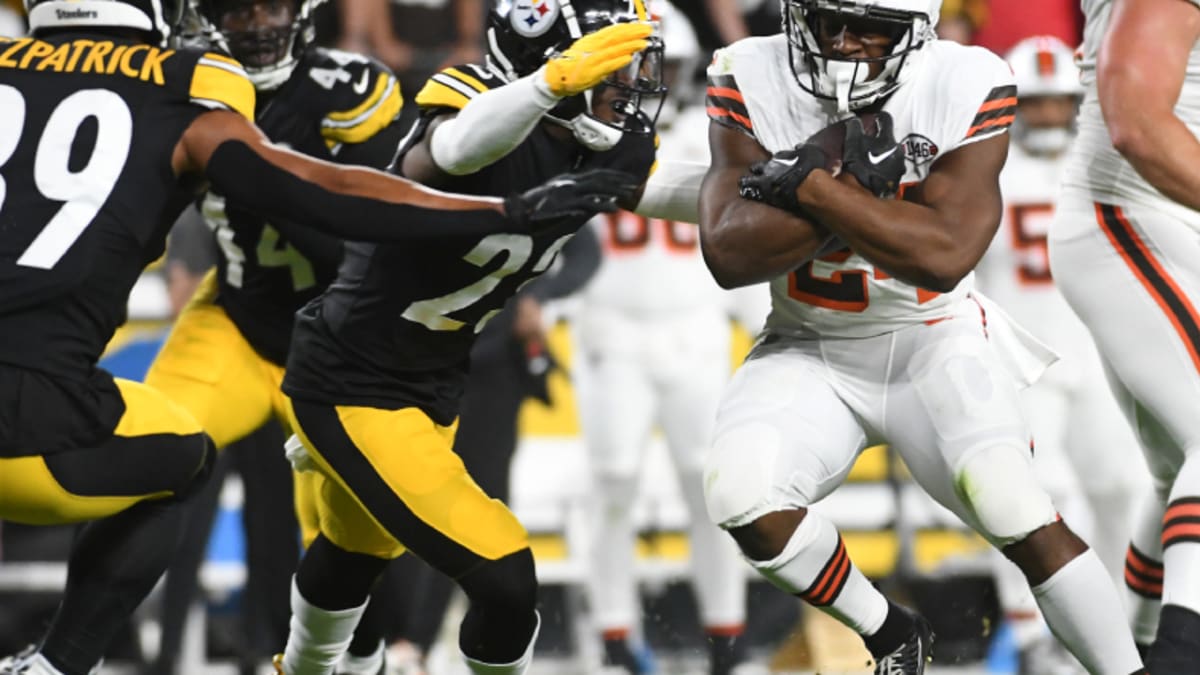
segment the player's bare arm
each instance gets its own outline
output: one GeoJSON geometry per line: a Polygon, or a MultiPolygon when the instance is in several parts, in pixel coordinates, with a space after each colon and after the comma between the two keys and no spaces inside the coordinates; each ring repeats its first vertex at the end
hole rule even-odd
{"type": "Polygon", "coordinates": [[[898,279],[922,288],[942,292],[950,291],[979,263],[1000,223],[1002,204],[998,178],[1007,156],[1008,136],[1002,134],[958,148],[938,160],[924,181],[907,189],[903,199],[878,199],[860,185],[836,179],[824,170],[814,170],[796,191],[801,207],[842,239],[851,249],[898,279]]]}
{"type": "Polygon", "coordinates": [[[754,163],[769,159],[771,155],[756,141],[744,133],[717,123],[710,123],[709,139],[712,161],[701,188],[699,214],[701,248],[707,264],[718,284],[728,289],[766,281],[795,269],[813,257],[829,233],[808,220],[762,203],[740,197],[738,182],[754,163]]]}
{"type": "Polygon", "coordinates": [[[1200,34],[1200,7],[1182,0],[1117,0],[1113,6],[1108,31],[1098,53],[1097,86],[1104,117],[1114,146],[1148,182],[1171,199],[1194,209],[1200,209],[1200,142],[1174,112],[1183,84],[1190,54],[1200,34]]]}
{"type": "Polygon", "coordinates": [[[595,210],[615,210],[615,198],[627,196],[635,188],[622,173],[591,174],[600,181],[581,191],[572,181],[539,187],[515,200],[452,195],[425,188],[411,181],[371,169],[347,167],[321,161],[270,143],[261,132],[237,113],[215,110],[201,115],[188,127],[174,152],[172,164],[177,175],[205,173],[218,191],[263,213],[310,226],[347,239],[387,240],[443,236],[450,234],[486,234],[513,228],[511,220],[519,224],[585,208],[595,210]],[[464,211],[475,217],[463,218],[464,211]]]}

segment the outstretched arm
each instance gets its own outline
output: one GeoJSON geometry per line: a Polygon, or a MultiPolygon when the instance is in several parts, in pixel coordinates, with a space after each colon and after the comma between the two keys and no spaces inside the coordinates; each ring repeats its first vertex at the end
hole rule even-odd
{"type": "Polygon", "coordinates": [[[725,288],[734,288],[768,280],[791,271],[812,258],[829,233],[810,221],[765,204],[744,199],[739,194],[738,182],[753,163],[770,158],[770,154],[748,135],[713,121],[709,134],[712,161],[701,189],[699,213],[701,246],[707,264],[718,284],[725,288]]]}
{"type": "Polygon", "coordinates": [[[450,236],[480,236],[499,231],[522,232],[565,217],[588,217],[602,211],[614,211],[618,198],[625,198],[636,189],[635,179],[624,173],[602,170],[557,177],[540,186],[503,200],[455,195],[430,190],[408,180],[371,169],[338,166],[270,144],[257,128],[233,112],[213,111],[198,116],[177,144],[172,161],[177,175],[204,173],[219,193],[266,216],[315,228],[345,239],[381,241],[450,236]]]}

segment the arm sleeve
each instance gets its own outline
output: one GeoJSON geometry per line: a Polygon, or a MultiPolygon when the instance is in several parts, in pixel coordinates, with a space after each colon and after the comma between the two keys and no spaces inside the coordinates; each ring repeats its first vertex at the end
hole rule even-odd
{"type": "Polygon", "coordinates": [[[550,93],[541,70],[508,84],[476,94],[461,108],[456,117],[444,121],[434,130],[430,143],[430,153],[437,166],[448,174],[461,176],[471,174],[505,156],[518,146],[524,140],[546,113],[558,103],[559,98],[550,93]]]}
{"type": "Polygon", "coordinates": [[[555,272],[539,278],[530,284],[529,291],[540,303],[568,296],[578,291],[592,278],[599,267],[601,259],[601,247],[593,226],[583,226],[562,249],[562,263],[555,272]]]}
{"type": "Polygon", "coordinates": [[[399,241],[423,238],[453,236],[478,236],[517,229],[516,225],[495,210],[441,210],[332,192],[315,183],[304,180],[271,163],[240,141],[225,141],[211,154],[206,171],[214,189],[231,201],[245,205],[269,219],[277,219],[313,228],[344,239],[366,241],[399,241]]]}
{"type": "Polygon", "coordinates": [[[658,162],[656,170],[648,178],[644,192],[634,212],[646,217],[686,223],[699,223],[699,189],[709,167],[702,163],[678,160],[663,160],[658,162]]]}

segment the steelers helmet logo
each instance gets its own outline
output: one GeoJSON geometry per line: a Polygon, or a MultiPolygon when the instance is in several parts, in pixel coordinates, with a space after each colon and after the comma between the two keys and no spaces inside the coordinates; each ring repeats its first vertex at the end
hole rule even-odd
{"type": "Polygon", "coordinates": [[[560,8],[558,0],[516,0],[513,10],[510,14],[510,22],[516,32],[522,36],[531,38],[540,36],[547,32],[554,24],[560,13],[560,8]]]}

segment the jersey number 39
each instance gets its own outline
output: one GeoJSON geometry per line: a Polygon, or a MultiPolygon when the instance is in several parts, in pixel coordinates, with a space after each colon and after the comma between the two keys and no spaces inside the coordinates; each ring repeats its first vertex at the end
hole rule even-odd
{"type": "MultiPolygon", "coordinates": [[[[34,184],[43,197],[62,204],[17,259],[17,265],[42,269],[52,269],[82,234],[104,205],[119,179],[130,151],[133,125],[131,111],[118,94],[104,89],[87,89],[72,93],[56,106],[45,121],[34,156],[33,169],[34,184]],[[94,145],[85,165],[77,168],[72,165],[72,147],[87,118],[94,118],[97,124],[94,145]]],[[[26,122],[26,101],[20,91],[10,85],[0,85],[0,169],[12,158],[22,138],[26,122]]],[[[0,174],[0,210],[8,196],[8,185],[0,174]]],[[[41,120],[28,120],[35,124],[41,120]]]]}

